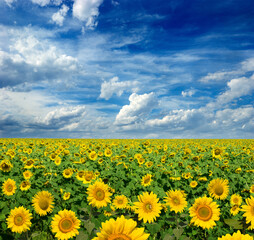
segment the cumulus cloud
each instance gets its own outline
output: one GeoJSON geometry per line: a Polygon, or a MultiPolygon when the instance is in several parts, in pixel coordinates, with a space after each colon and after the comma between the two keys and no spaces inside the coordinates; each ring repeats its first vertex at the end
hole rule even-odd
{"type": "Polygon", "coordinates": [[[43,7],[49,4],[50,2],[50,0],[30,0],[35,4],[37,4],[41,6],[42,7],[43,7]]]}
{"type": "Polygon", "coordinates": [[[182,91],[181,94],[184,98],[185,97],[189,96],[190,97],[195,94],[196,91],[193,89],[191,89],[187,91],[182,91]]]}
{"type": "Polygon", "coordinates": [[[242,65],[242,69],[247,72],[250,71],[254,71],[254,58],[250,58],[246,60],[241,63],[242,65]]]}
{"type": "Polygon", "coordinates": [[[123,106],[117,115],[115,120],[115,124],[118,125],[126,125],[135,123],[140,122],[142,122],[151,111],[158,105],[158,101],[155,96],[156,95],[152,92],[148,94],[139,95],[135,93],[131,94],[129,98],[130,104],[128,105],[123,106]]]}
{"type": "Polygon", "coordinates": [[[103,0],[74,0],[73,9],[73,16],[77,18],[82,21],[86,22],[86,27],[91,29],[95,28],[97,24],[96,20],[99,15],[99,6],[102,4],[103,0]]]}
{"type": "Polygon", "coordinates": [[[48,127],[48,128],[59,129],[57,128],[66,129],[73,129],[77,127],[79,122],[81,118],[83,118],[86,112],[85,110],[85,106],[81,106],[77,105],[78,106],[62,107],[48,112],[44,118],[37,118],[36,121],[37,123],[48,127]]]}
{"type": "Polygon", "coordinates": [[[138,90],[137,86],[139,82],[135,81],[127,81],[121,82],[117,81],[120,79],[118,77],[114,77],[108,82],[104,81],[101,86],[101,92],[99,97],[107,100],[111,98],[113,94],[115,94],[119,97],[122,95],[125,90],[127,91],[131,91],[133,92],[138,90]]]}
{"type": "Polygon", "coordinates": [[[10,52],[0,51],[0,79],[4,79],[1,82],[0,87],[13,86],[25,81],[28,82],[32,82],[45,80],[49,80],[53,81],[58,79],[63,78],[63,82],[68,80],[72,78],[75,74],[79,72],[80,66],[77,59],[71,56],[62,53],[53,45],[44,40],[40,40],[29,34],[22,34],[11,41],[14,43],[10,45],[10,52]]]}
{"type": "Polygon", "coordinates": [[[52,15],[52,21],[56,23],[57,25],[62,26],[63,24],[64,19],[69,9],[69,7],[67,7],[67,6],[63,4],[60,10],[52,15]]]}
{"type": "Polygon", "coordinates": [[[245,96],[251,94],[254,89],[254,75],[252,75],[252,76],[248,78],[244,77],[233,79],[227,83],[227,85],[229,88],[229,89],[220,95],[218,96],[217,101],[219,103],[227,103],[231,101],[236,98],[241,98],[239,97],[245,96]]]}
{"type": "Polygon", "coordinates": [[[240,70],[236,71],[221,71],[213,73],[209,73],[205,76],[200,79],[201,82],[206,83],[212,83],[221,81],[225,81],[232,77],[233,76],[237,75],[243,72],[240,70]]]}

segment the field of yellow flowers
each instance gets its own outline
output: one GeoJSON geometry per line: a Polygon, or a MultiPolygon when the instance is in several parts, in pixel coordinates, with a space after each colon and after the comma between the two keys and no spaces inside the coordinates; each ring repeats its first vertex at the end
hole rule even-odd
{"type": "Polygon", "coordinates": [[[0,239],[20,239],[43,240],[57,239],[102,240],[150,240],[154,239],[169,240],[174,239],[219,240],[238,239],[253,240],[254,230],[254,140],[161,140],[157,139],[149,140],[109,140],[87,139],[0,139],[0,239]]]}

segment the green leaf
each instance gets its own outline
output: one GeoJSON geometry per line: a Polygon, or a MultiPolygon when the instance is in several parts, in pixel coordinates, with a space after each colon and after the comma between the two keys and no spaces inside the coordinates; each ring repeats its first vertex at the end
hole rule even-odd
{"type": "Polygon", "coordinates": [[[184,230],[181,228],[177,228],[173,230],[173,232],[176,238],[179,239],[181,236],[184,230]]]}
{"type": "Polygon", "coordinates": [[[225,219],[224,222],[231,227],[238,230],[240,229],[244,229],[243,228],[241,221],[234,219],[225,219]]]}
{"type": "Polygon", "coordinates": [[[174,236],[169,235],[171,234],[166,234],[163,239],[164,240],[174,240],[174,236]]]}
{"type": "Polygon", "coordinates": [[[89,236],[95,227],[95,224],[94,223],[90,221],[86,221],[84,224],[84,225],[87,230],[89,234],[89,236]]]}
{"type": "Polygon", "coordinates": [[[147,227],[149,231],[151,234],[152,235],[159,232],[160,228],[161,228],[160,224],[156,223],[152,223],[152,224],[147,225],[147,227]]]}
{"type": "Polygon", "coordinates": [[[82,231],[80,231],[78,236],[77,234],[76,240],[88,240],[88,238],[89,236],[82,231]]]}
{"type": "Polygon", "coordinates": [[[47,240],[48,238],[47,233],[45,232],[34,232],[31,237],[32,239],[33,240],[47,240]]]}

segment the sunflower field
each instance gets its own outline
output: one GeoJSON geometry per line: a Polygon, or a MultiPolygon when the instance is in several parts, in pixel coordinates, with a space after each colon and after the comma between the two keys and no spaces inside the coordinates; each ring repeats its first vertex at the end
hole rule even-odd
{"type": "Polygon", "coordinates": [[[154,239],[169,240],[177,239],[182,240],[220,240],[237,239],[254,240],[254,140],[189,140],[184,139],[174,140],[153,139],[149,140],[131,140],[65,139],[0,139],[0,239],[19,239],[42,240],[58,239],[99,240],[150,240],[154,239]]]}

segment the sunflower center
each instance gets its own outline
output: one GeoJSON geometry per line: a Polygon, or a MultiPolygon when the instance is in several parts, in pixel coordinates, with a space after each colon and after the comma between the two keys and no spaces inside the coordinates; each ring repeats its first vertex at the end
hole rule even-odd
{"type": "Polygon", "coordinates": [[[205,205],[202,205],[198,207],[197,212],[197,217],[200,219],[204,221],[209,221],[207,220],[211,219],[212,215],[212,211],[210,207],[205,205]]]}
{"type": "Polygon", "coordinates": [[[74,226],[74,224],[71,218],[64,218],[60,220],[59,225],[59,229],[64,233],[70,232],[73,228],[74,226]]]}
{"type": "Polygon", "coordinates": [[[152,209],[153,207],[151,203],[146,203],[145,206],[145,211],[148,212],[152,212],[152,209]]]}
{"type": "Polygon", "coordinates": [[[215,194],[220,196],[221,195],[223,194],[224,190],[223,186],[221,185],[217,185],[219,186],[216,186],[214,190],[215,194]]]}
{"type": "Polygon", "coordinates": [[[179,205],[180,203],[180,202],[179,198],[175,197],[171,200],[173,200],[174,205],[179,205]]]}
{"type": "Polygon", "coordinates": [[[238,198],[234,198],[233,201],[234,203],[238,203],[238,198]]]}
{"type": "Polygon", "coordinates": [[[123,200],[121,198],[119,201],[118,199],[118,204],[123,204],[123,200]]]}
{"type": "Polygon", "coordinates": [[[17,226],[21,226],[24,222],[24,218],[20,215],[16,215],[14,218],[14,224],[17,226]]]}
{"type": "Polygon", "coordinates": [[[8,185],[6,189],[7,189],[8,192],[11,192],[13,189],[13,185],[9,184],[11,185],[8,185]]]}
{"type": "Polygon", "coordinates": [[[93,177],[92,174],[87,174],[85,177],[86,182],[87,181],[90,181],[92,178],[93,177]]]}
{"type": "Polygon", "coordinates": [[[44,210],[48,209],[49,205],[49,201],[46,199],[41,199],[39,202],[39,207],[43,210],[44,210]]]}
{"type": "Polygon", "coordinates": [[[215,155],[220,155],[220,150],[218,149],[215,150],[215,155]]]}
{"type": "Polygon", "coordinates": [[[145,178],[144,183],[146,184],[150,182],[150,177],[146,177],[148,178],[145,178]]]}
{"type": "Polygon", "coordinates": [[[109,236],[108,240],[130,240],[132,239],[124,234],[113,234],[109,236]]]}
{"type": "Polygon", "coordinates": [[[99,189],[98,191],[97,189],[96,195],[96,199],[100,201],[104,199],[105,197],[105,192],[103,190],[99,189]]]}

